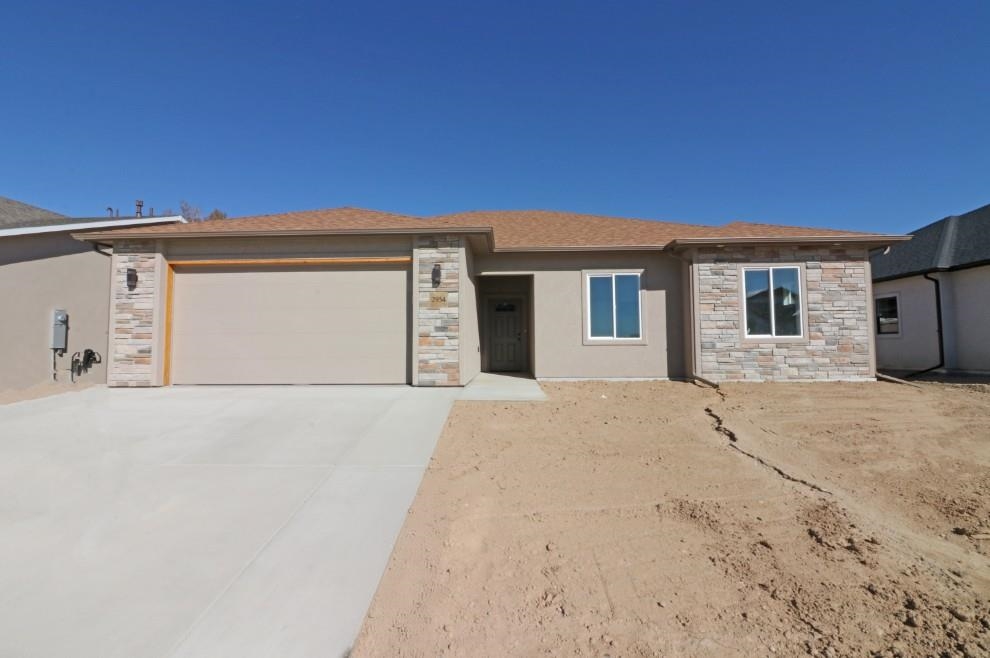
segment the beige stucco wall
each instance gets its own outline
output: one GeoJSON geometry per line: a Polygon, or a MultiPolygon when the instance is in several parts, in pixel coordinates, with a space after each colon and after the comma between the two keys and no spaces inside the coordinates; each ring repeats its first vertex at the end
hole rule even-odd
{"type": "Polygon", "coordinates": [[[681,263],[676,258],[657,252],[636,252],[497,254],[476,255],[474,272],[478,275],[504,273],[529,274],[533,276],[533,307],[532,368],[536,378],[654,378],[681,377],[685,376],[681,263]],[[625,270],[644,269],[642,281],[643,344],[585,344],[584,335],[583,283],[585,270],[625,270]]]}
{"type": "MultiPolygon", "coordinates": [[[[944,341],[944,369],[955,371],[990,372],[990,286],[990,265],[930,275],[941,282],[944,341]]],[[[934,367],[939,360],[934,284],[919,275],[874,284],[874,298],[894,294],[898,296],[901,328],[900,335],[877,335],[878,368],[894,370],[920,370],[934,367]]]]}
{"type": "Polygon", "coordinates": [[[937,324],[934,290],[934,284],[919,275],[896,280],[873,283],[873,298],[894,295],[898,297],[900,335],[876,334],[877,367],[881,370],[919,370],[932,367],[939,362],[937,324]]]}
{"type": "Polygon", "coordinates": [[[95,366],[80,378],[80,382],[101,383],[106,382],[107,323],[109,296],[110,258],[94,252],[89,244],[76,241],[66,233],[48,233],[36,235],[0,238],[0,390],[24,388],[52,383],[52,359],[51,342],[52,312],[57,308],[65,309],[69,315],[68,351],[58,362],[60,384],[67,385],[70,378],[68,370],[72,353],[91,347],[103,356],[105,363],[95,366]]]}
{"type": "Polygon", "coordinates": [[[959,370],[990,372],[990,266],[982,266],[939,275],[951,280],[951,306],[946,306],[946,312],[952,319],[951,330],[953,335],[955,355],[947,354],[948,367],[959,370]]]}
{"type": "Polygon", "coordinates": [[[411,238],[407,236],[386,236],[374,237],[352,236],[299,236],[301,237],[243,238],[218,238],[170,240],[159,246],[161,250],[168,259],[255,257],[259,258],[353,256],[409,256],[412,248],[411,238]]]}
{"type": "Polygon", "coordinates": [[[481,370],[481,358],[480,341],[477,285],[473,273],[473,253],[470,248],[462,247],[460,251],[460,277],[459,304],[462,311],[459,315],[460,378],[462,386],[468,384],[481,370]]]}

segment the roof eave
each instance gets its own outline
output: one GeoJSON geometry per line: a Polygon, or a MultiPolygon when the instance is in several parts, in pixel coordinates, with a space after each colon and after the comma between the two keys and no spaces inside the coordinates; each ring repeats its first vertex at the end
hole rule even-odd
{"type": "Polygon", "coordinates": [[[664,250],[669,242],[660,244],[638,245],[574,245],[527,247],[520,246],[506,247],[497,247],[492,251],[496,253],[537,253],[560,252],[590,252],[613,251],[639,251],[664,250]]]}
{"type": "Polygon", "coordinates": [[[841,245],[848,244],[881,246],[897,242],[909,241],[913,237],[909,235],[840,235],[838,236],[807,236],[721,237],[687,238],[673,240],[670,244],[671,248],[690,246],[719,246],[742,245],[775,244],[826,244],[841,245]]]}
{"type": "Polygon", "coordinates": [[[182,232],[166,233],[149,231],[145,232],[126,230],[97,233],[88,232],[72,234],[76,239],[84,241],[112,242],[116,240],[176,240],[212,238],[271,237],[292,237],[354,235],[410,235],[433,234],[485,235],[491,244],[492,229],[488,227],[441,227],[431,228],[417,227],[412,228],[378,229],[311,229],[289,230],[245,230],[202,232],[182,232]]]}
{"type": "Polygon", "coordinates": [[[933,267],[922,269],[908,271],[892,275],[880,276],[872,279],[876,283],[924,275],[926,274],[947,273],[987,266],[990,266],[990,259],[970,262],[950,267],[933,267]]]}
{"type": "Polygon", "coordinates": [[[130,227],[146,225],[157,225],[165,223],[186,223],[185,219],[180,216],[160,216],[132,219],[107,218],[107,220],[98,222],[69,222],[58,224],[0,229],[0,237],[41,234],[46,233],[70,232],[71,236],[77,239],[81,236],[89,233],[88,229],[98,229],[110,226],[121,226],[130,227]]]}

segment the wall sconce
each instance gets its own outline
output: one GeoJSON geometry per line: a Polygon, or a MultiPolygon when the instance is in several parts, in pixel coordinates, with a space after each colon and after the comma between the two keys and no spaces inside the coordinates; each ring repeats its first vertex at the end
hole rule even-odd
{"type": "Polygon", "coordinates": [[[441,280],[442,273],[441,270],[441,265],[438,263],[434,263],[431,274],[431,279],[433,287],[439,287],[441,280]]]}
{"type": "Polygon", "coordinates": [[[128,268],[126,271],[126,284],[128,289],[132,291],[135,289],[138,282],[138,277],[136,269],[132,268],[128,268]]]}

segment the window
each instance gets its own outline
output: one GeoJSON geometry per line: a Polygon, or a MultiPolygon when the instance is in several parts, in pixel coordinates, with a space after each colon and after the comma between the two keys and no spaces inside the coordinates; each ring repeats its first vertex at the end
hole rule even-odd
{"type": "Polygon", "coordinates": [[[878,335],[896,335],[900,333],[899,328],[899,318],[898,297],[894,295],[891,296],[879,297],[875,299],[876,311],[876,330],[878,335]]]}
{"type": "Polygon", "coordinates": [[[588,308],[588,338],[593,339],[641,339],[640,275],[636,273],[616,273],[614,274],[587,274],[588,308]]]}
{"type": "Polygon", "coordinates": [[[769,267],[767,268],[744,268],[745,302],[746,337],[802,337],[802,321],[800,271],[799,267],[769,267]]]}

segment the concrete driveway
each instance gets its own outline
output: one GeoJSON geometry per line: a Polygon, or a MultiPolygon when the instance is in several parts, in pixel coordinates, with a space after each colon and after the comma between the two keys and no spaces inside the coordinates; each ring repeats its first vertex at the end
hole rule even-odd
{"type": "Polygon", "coordinates": [[[0,656],[160,657],[339,656],[346,652],[357,633],[457,391],[400,387],[181,387],[145,390],[94,389],[0,407],[0,656]]]}

